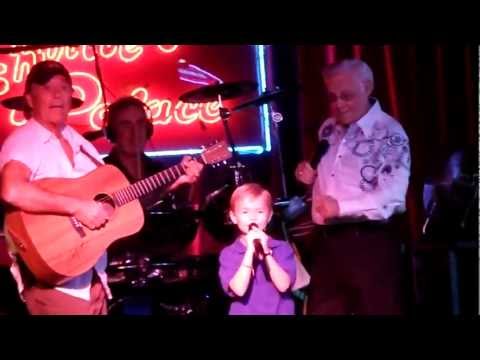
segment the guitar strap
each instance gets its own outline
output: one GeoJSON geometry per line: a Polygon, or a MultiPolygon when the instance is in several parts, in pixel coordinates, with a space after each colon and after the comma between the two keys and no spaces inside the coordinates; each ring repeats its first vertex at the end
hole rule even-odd
{"type": "Polygon", "coordinates": [[[80,145],[80,151],[85,155],[98,167],[105,165],[103,164],[87,151],[84,149],[83,145],[80,145]]]}

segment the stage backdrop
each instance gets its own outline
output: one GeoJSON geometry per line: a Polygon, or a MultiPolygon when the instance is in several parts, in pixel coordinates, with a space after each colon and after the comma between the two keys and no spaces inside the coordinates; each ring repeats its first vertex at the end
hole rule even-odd
{"type": "MultiPolygon", "coordinates": [[[[50,59],[62,62],[72,74],[74,95],[84,101],[81,107],[71,111],[70,124],[82,133],[102,129],[104,106],[99,78],[103,79],[107,103],[113,102],[116,98],[127,95],[136,96],[150,107],[154,125],[154,134],[147,148],[151,155],[175,155],[198,152],[201,146],[225,138],[223,126],[219,114],[219,102],[200,104],[185,104],[178,99],[181,94],[205,85],[185,81],[178,72],[181,59],[226,82],[249,80],[255,81],[259,84],[257,92],[237,99],[224,101],[223,105],[229,108],[253,98],[265,90],[265,79],[264,50],[262,45],[207,46],[197,45],[95,45],[100,73],[97,69],[92,45],[71,46],[39,47],[28,46],[20,52],[19,45],[0,45],[0,100],[23,94],[25,79],[33,64],[43,60],[50,59]]],[[[269,148],[268,107],[251,108],[233,113],[229,122],[236,145],[242,153],[260,153],[269,148]]],[[[15,127],[25,124],[23,112],[8,109],[2,106],[0,110],[0,144],[15,127]]],[[[93,143],[103,154],[110,150],[110,143],[102,136],[93,143]]]]}

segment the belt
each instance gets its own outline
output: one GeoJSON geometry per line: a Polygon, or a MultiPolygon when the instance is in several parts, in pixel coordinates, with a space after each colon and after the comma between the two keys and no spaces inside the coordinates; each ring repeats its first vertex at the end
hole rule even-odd
{"type": "Polygon", "coordinates": [[[388,228],[393,222],[388,220],[379,221],[367,220],[369,221],[345,222],[332,224],[320,225],[317,226],[317,229],[326,233],[327,234],[349,231],[365,231],[382,230],[388,228]]]}

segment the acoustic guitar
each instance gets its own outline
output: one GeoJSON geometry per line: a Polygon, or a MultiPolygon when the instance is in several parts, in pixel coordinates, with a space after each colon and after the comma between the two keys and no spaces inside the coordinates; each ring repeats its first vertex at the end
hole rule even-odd
{"type": "MultiPolygon", "coordinates": [[[[91,230],[84,226],[74,217],[55,214],[40,214],[26,212],[13,208],[8,211],[5,217],[5,233],[14,243],[24,263],[38,280],[51,285],[58,285],[91,269],[109,246],[115,241],[140,231],[144,223],[144,215],[138,199],[161,187],[172,183],[185,173],[181,163],[132,184],[131,184],[119,169],[111,165],[103,165],[84,176],[76,179],[51,178],[34,181],[38,186],[50,192],[85,199],[93,199],[102,203],[113,212],[107,224],[99,229],[91,230]]],[[[206,165],[219,163],[230,158],[231,154],[225,142],[219,142],[203,151],[196,159],[206,165]]]]}

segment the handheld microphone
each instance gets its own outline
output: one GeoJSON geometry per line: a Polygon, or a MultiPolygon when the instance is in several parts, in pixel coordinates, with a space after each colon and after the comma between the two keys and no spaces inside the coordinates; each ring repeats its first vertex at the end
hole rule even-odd
{"type": "MultiPolygon", "coordinates": [[[[264,259],[265,255],[265,252],[264,254],[263,248],[261,244],[259,239],[254,239],[253,244],[254,242],[255,252],[255,253],[258,258],[261,254],[262,255],[264,259]]],[[[258,229],[258,225],[254,223],[253,223],[249,225],[249,231],[251,231],[254,227],[258,229]]]]}

